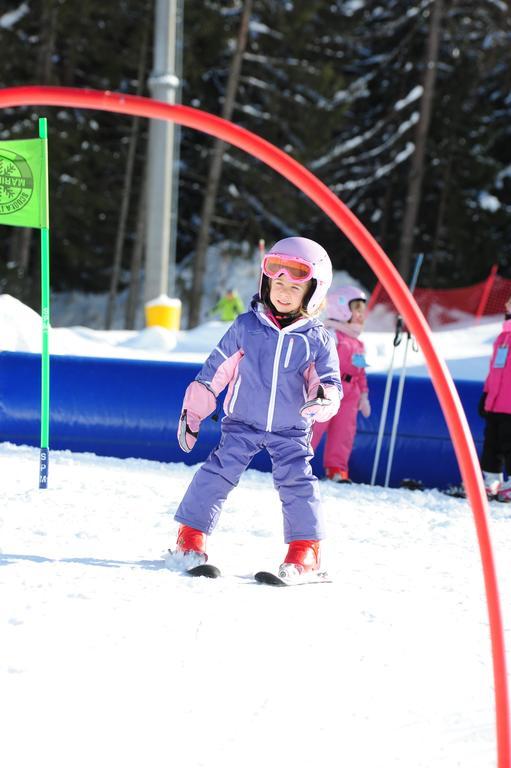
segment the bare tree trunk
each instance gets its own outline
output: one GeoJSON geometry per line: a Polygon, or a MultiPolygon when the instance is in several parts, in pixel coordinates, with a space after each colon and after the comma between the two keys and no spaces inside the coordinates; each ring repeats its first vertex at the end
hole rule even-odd
{"type": "Polygon", "coordinates": [[[109,291],[107,302],[105,317],[105,330],[110,330],[112,326],[118,289],[121,268],[123,249],[126,233],[126,226],[128,215],[133,173],[140,122],[140,118],[134,116],[131,126],[128,153],[126,163],[121,204],[117,229],[109,291]]]}
{"type": "Polygon", "coordinates": [[[453,155],[451,148],[448,158],[442,180],[442,190],[437,215],[434,238],[432,248],[432,256],[430,276],[432,287],[434,287],[437,275],[438,259],[438,250],[440,238],[442,232],[449,193],[453,155]]]}
{"type": "Polygon", "coordinates": [[[32,228],[23,228],[20,232],[18,259],[18,274],[21,279],[25,277],[29,270],[30,256],[30,249],[32,228]]]}
{"type": "Polygon", "coordinates": [[[8,291],[25,303],[30,303],[31,292],[30,287],[30,282],[33,277],[29,277],[30,255],[33,229],[29,228],[15,227],[10,235],[9,242],[9,260],[15,267],[12,272],[8,282],[8,291]]]}
{"type": "Polygon", "coordinates": [[[427,140],[430,126],[435,85],[439,46],[441,34],[441,22],[443,11],[443,0],[435,0],[432,6],[431,17],[426,54],[426,63],[420,114],[415,137],[415,147],[408,182],[408,187],[399,252],[399,259],[398,268],[403,279],[407,280],[409,275],[416,223],[421,198],[427,140]]]}
{"type": "MultiPolygon", "coordinates": [[[[217,194],[222,170],[223,159],[226,143],[215,139],[201,215],[201,222],[197,240],[189,312],[189,326],[194,327],[199,323],[205,268],[205,258],[209,240],[209,231],[215,207],[217,194]]],[[[222,115],[224,119],[231,119],[240,76],[242,61],[247,42],[248,28],[252,7],[252,0],[244,0],[236,50],[234,54],[230,69],[222,115]]]]}
{"type": "MultiPolygon", "coordinates": [[[[39,289],[38,278],[40,274],[40,266],[36,265],[34,269],[30,269],[31,254],[34,232],[33,228],[24,228],[13,234],[13,249],[17,266],[17,279],[19,283],[19,294],[23,300],[34,306],[38,305],[39,299],[39,289]]],[[[58,7],[54,0],[47,0],[42,6],[40,26],[40,40],[36,65],[36,81],[42,84],[51,84],[52,57],[54,52],[58,18],[58,7]]],[[[39,115],[44,116],[47,110],[40,108],[39,115]]]]}
{"type": "MultiPolygon", "coordinates": [[[[126,233],[126,229],[132,185],[134,167],[140,124],[140,117],[134,117],[131,126],[128,153],[126,163],[121,206],[117,230],[109,293],[105,317],[105,329],[109,330],[112,325],[114,314],[121,268],[123,249],[126,233]]],[[[141,95],[145,80],[148,40],[148,25],[146,22],[141,43],[137,78],[138,78],[136,95],[141,95]]]]}
{"type": "Polygon", "coordinates": [[[139,303],[141,283],[141,270],[145,239],[147,192],[147,170],[145,167],[143,176],[138,207],[136,230],[135,238],[130,267],[130,279],[125,318],[125,327],[128,329],[134,329],[136,320],[136,310],[139,303]]]}
{"type": "Polygon", "coordinates": [[[388,180],[384,197],[381,208],[382,208],[382,214],[379,233],[379,241],[382,247],[385,249],[388,232],[388,226],[389,224],[393,198],[393,180],[392,177],[388,180]]]}
{"type": "Polygon", "coordinates": [[[53,0],[47,0],[42,5],[41,28],[41,38],[38,50],[37,69],[37,75],[40,82],[46,84],[50,84],[52,77],[52,63],[56,40],[58,16],[58,3],[53,0]]]}

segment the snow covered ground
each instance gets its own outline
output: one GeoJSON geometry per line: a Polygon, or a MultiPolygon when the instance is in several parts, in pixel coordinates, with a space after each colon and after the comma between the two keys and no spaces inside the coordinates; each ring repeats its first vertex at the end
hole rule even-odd
{"type": "MultiPolygon", "coordinates": [[[[336,765],[430,768],[489,768],[496,765],[490,643],[481,571],[473,521],[467,503],[433,491],[419,492],[321,483],[329,530],[324,559],[335,582],[280,590],[255,584],[249,577],[256,569],[274,569],[284,554],[278,498],[268,475],[249,470],[229,499],[218,528],[209,544],[210,560],[223,568],[222,580],[191,579],[165,569],[162,555],[175,538],[176,526],[171,517],[195,469],[190,467],[53,452],[49,491],[37,491],[37,450],[0,443],[2,473],[0,577],[0,688],[3,764],[19,768],[37,765],[53,767],[176,765],[185,768],[336,765]]],[[[491,523],[509,641],[511,592],[508,562],[511,549],[511,509],[492,503],[491,523]]]]}
{"type": "MultiPolygon", "coordinates": [[[[269,475],[250,470],[230,496],[218,528],[209,541],[210,561],[223,569],[222,580],[191,579],[164,568],[163,554],[175,542],[174,512],[194,472],[193,467],[52,451],[48,491],[37,490],[38,450],[0,442],[0,566],[0,708],[2,765],[13,767],[133,768],[155,764],[192,768],[348,766],[352,768],[493,768],[496,764],[495,718],[489,630],[476,532],[468,503],[433,491],[421,492],[321,483],[329,531],[323,554],[334,583],[277,589],[256,585],[250,578],[255,570],[276,568],[284,553],[279,500],[269,475]]],[[[165,331],[105,332],[76,327],[51,330],[53,353],[159,357],[204,356],[225,328],[215,321],[195,331],[167,335],[165,331]]],[[[464,378],[485,378],[492,341],[500,328],[501,320],[471,328],[459,327],[434,336],[450,367],[459,366],[464,378]]],[[[510,507],[490,504],[490,527],[499,578],[507,644],[511,645],[510,507]]],[[[39,317],[6,295],[0,297],[0,349],[39,349],[39,317]]],[[[369,331],[364,335],[375,369],[386,370],[392,332],[369,331]]]]}

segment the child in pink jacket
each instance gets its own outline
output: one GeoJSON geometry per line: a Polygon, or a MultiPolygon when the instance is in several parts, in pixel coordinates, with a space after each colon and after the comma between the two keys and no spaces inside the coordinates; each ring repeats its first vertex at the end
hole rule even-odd
{"type": "Polygon", "coordinates": [[[344,395],[339,412],[327,422],[314,424],[312,443],[313,449],[317,447],[324,433],[327,433],[323,457],[326,477],[336,482],[349,482],[348,465],[356,433],[358,411],[361,411],[364,417],[369,417],[371,411],[368,395],[368,388],[365,370],[366,365],[364,344],[359,338],[364,326],[366,309],[366,294],[358,288],[353,286],[347,286],[327,296],[327,317],[324,324],[335,335],[344,395]]]}
{"type": "Polygon", "coordinates": [[[481,459],[481,466],[488,496],[502,502],[511,502],[511,355],[510,351],[511,341],[511,295],[505,305],[505,319],[502,330],[494,343],[489,372],[485,382],[479,408],[480,415],[486,420],[483,449],[481,459]],[[507,480],[503,480],[503,468],[507,475],[507,480]]]}

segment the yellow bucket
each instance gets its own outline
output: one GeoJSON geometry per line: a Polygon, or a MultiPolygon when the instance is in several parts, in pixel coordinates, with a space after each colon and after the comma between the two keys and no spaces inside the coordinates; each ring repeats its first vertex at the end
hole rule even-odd
{"type": "Polygon", "coordinates": [[[166,296],[161,296],[145,304],[145,311],[146,327],[159,326],[169,330],[177,331],[180,329],[181,309],[181,301],[178,299],[171,299],[166,296]]]}

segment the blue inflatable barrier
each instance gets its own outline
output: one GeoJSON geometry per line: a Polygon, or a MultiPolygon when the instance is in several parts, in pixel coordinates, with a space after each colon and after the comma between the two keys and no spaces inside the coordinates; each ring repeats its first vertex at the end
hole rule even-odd
{"type": "MultiPolygon", "coordinates": [[[[420,480],[426,487],[444,487],[462,482],[453,446],[439,402],[431,381],[426,378],[410,377],[405,378],[402,402],[389,484],[397,488],[404,479],[420,480]]],[[[382,374],[367,375],[372,412],[369,419],[364,419],[359,413],[357,434],[350,462],[350,475],[355,482],[370,482],[372,472],[386,380],[386,376],[382,374]]],[[[482,450],[484,420],[478,415],[478,404],[482,390],[482,382],[457,380],[455,384],[463,406],[478,453],[482,450]]],[[[398,375],[393,380],[384,436],[375,483],[383,485],[385,479],[398,382],[398,375]]]]}
{"type": "MultiPolygon", "coordinates": [[[[216,444],[219,436],[219,422],[210,417],[202,424],[199,440],[193,452],[187,455],[179,449],[176,438],[177,425],[183,396],[187,385],[196,375],[200,367],[196,364],[159,362],[136,360],[53,356],[50,361],[50,448],[125,458],[129,457],[193,464],[203,461],[216,444]]],[[[407,377],[405,384],[390,484],[396,488],[405,477],[422,482],[425,487],[442,487],[461,480],[453,448],[437,397],[429,379],[407,377]]],[[[0,441],[38,446],[40,438],[40,356],[35,354],[2,352],[0,356],[0,441]]],[[[358,431],[350,463],[350,475],[354,481],[368,483],[371,476],[386,378],[383,374],[370,374],[368,378],[372,413],[369,419],[359,418],[358,431]]],[[[480,382],[458,381],[457,386],[477,448],[481,450],[484,422],[477,414],[477,404],[483,387],[480,382]]],[[[397,377],[394,381],[376,483],[381,485],[384,481],[397,384],[397,377]]],[[[252,462],[251,467],[265,471],[272,469],[267,452],[261,452],[252,462]]],[[[315,472],[322,477],[322,442],[312,463],[315,472]]]]}

